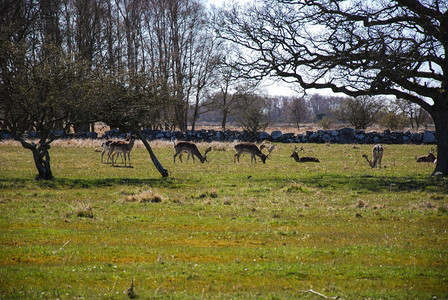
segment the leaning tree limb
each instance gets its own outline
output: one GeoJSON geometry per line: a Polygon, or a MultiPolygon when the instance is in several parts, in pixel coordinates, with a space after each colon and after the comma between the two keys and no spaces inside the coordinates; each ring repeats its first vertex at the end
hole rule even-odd
{"type": "Polygon", "coordinates": [[[152,161],[157,169],[163,177],[168,177],[168,170],[165,169],[158,160],[151,147],[145,137],[141,134],[140,130],[136,130],[134,127],[132,130],[135,135],[142,141],[145,147],[149,153],[152,161]]]}

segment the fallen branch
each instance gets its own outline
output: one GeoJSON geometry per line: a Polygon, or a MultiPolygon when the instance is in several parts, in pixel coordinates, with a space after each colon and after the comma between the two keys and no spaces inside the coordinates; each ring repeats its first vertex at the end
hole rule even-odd
{"type": "Polygon", "coordinates": [[[314,289],[308,289],[310,290],[303,291],[299,291],[299,293],[311,293],[324,298],[325,299],[340,299],[340,297],[339,296],[333,297],[328,297],[323,294],[313,290],[314,289]]]}
{"type": "Polygon", "coordinates": [[[53,251],[53,254],[55,254],[64,249],[64,248],[70,241],[69,239],[61,248],[56,251],[53,251]]]}

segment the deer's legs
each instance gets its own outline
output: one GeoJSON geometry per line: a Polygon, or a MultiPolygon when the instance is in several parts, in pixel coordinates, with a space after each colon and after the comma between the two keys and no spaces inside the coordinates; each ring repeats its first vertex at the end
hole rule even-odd
{"type": "Polygon", "coordinates": [[[254,161],[255,161],[256,164],[256,158],[254,154],[251,154],[251,165],[253,160],[254,161]]]}
{"type": "Polygon", "coordinates": [[[239,160],[240,154],[238,153],[237,152],[234,156],[234,164],[236,162],[235,159],[238,161],[239,164],[239,160]]]}

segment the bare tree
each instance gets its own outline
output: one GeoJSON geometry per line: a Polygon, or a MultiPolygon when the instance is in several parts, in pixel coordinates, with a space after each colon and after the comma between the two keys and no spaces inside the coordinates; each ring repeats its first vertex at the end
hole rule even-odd
{"type": "Polygon", "coordinates": [[[208,19],[203,2],[196,0],[150,0],[144,2],[143,29],[146,35],[142,39],[146,55],[144,61],[148,74],[153,74],[154,80],[162,82],[165,87],[165,99],[167,99],[165,110],[161,112],[165,120],[183,130],[187,130],[190,103],[194,103],[194,107],[199,106],[209,79],[211,68],[214,64],[214,51],[217,41],[208,31],[208,19]]]}
{"type": "Polygon", "coordinates": [[[304,121],[308,115],[308,109],[304,100],[302,97],[297,97],[295,98],[294,98],[289,102],[287,106],[289,110],[290,116],[290,120],[294,122],[299,130],[300,126],[300,123],[304,121]]]}
{"type": "Polygon", "coordinates": [[[232,49],[229,44],[225,44],[221,45],[222,51],[220,64],[216,70],[216,75],[214,78],[214,84],[210,87],[218,90],[210,97],[210,104],[211,108],[219,112],[221,116],[221,126],[222,130],[226,130],[227,123],[230,117],[234,116],[240,107],[238,94],[252,94],[256,89],[258,82],[244,77],[242,73],[240,73],[236,64],[236,57],[240,56],[236,49],[232,49]]]}
{"type": "Polygon", "coordinates": [[[424,109],[424,108],[410,101],[402,99],[396,99],[394,104],[398,109],[400,111],[405,115],[406,115],[409,120],[411,126],[414,130],[418,131],[421,126],[428,126],[431,122],[431,116],[424,109]]]}
{"type": "Polygon", "coordinates": [[[200,108],[204,106],[204,100],[208,93],[211,87],[210,81],[217,78],[217,73],[219,65],[221,52],[219,50],[221,45],[220,41],[210,35],[210,32],[204,30],[195,37],[198,41],[194,43],[194,49],[191,54],[189,69],[190,79],[189,86],[191,87],[193,96],[193,109],[191,129],[195,131],[195,126],[200,112],[200,108]]]}
{"type": "Polygon", "coordinates": [[[315,88],[317,89],[328,88],[335,92],[341,92],[354,97],[366,95],[391,95],[408,100],[422,107],[432,116],[435,126],[439,157],[433,174],[440,173],[448,176],[448,1],[432,0],[423,2],[411,0],[391,0],[378,2],[352,1],[342,4],[338,1],[314,0],[279,0],[264,2],[245,9],[232,8],[222,13],[220,36],[242,46],[249,51],[248,59],[241,62],[241,67],[250,75],[257,77],[272,75],[294,80],[305,89],[315,88]]]}

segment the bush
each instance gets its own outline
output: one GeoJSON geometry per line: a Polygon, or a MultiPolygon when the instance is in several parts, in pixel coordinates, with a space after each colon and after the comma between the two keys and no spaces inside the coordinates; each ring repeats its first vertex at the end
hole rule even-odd
{"type": "Polygon", "coordinates": [[[386,113],[381,117],[379,121],[379,125],[380,125],[387,128],[391,130],[403,130],[409,123],[409,118],[408,118],[402,113],[398,114],[394,112],[390,112],[386,113]]]}
{"type": "Polygon", "coordinates": [[[318,125],[324,129],[331,129],[335,122],[335,120],[331,118],[327,118],[325,115],[318,123],[318,125]]]}
{"type": "Polygon", "coordinates": [[[339,120],[343,121],[347,121],[353,126],[357,129],[365,129],[369,126],[373,125],[378,119],[379,114],[383,108],[382,99],[375,97],[362,96],[355,98],[349,98],[342,104],[340,109],[338,112],[338,116],[339,120]]]}

